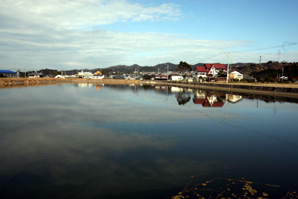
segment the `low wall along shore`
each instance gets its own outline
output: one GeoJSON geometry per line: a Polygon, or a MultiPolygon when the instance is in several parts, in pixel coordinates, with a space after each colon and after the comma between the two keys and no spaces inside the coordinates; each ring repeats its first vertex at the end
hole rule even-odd
{"type": "Polygon", "coordinates": [[[61,78],[0,78],[0,88],[14,87],[19,86],[34,86],[51,84],[72,83],[83,83],[106,84],[149,84],[174,86],[183,87],[193,88],[210,89],[220,90],[232,92],[233,91],[249,93],[255,93],[275,95],[284,95],[292,97],[298,97],[298,83],[292,83],[291,84],[285,83],[242,83],[211,83],[207,82],[201,83],[190,83],[178,82],[156,81],[145,81],[135,80],[113,79],[92,79],[70,78],[63,79],[61,78]]]}
{"type": "Polygon", "coordinates": [[[135,80],[115,79],[92,79],[72,78],[0,78],[0,87],[4,87],[23,86],[32,86],[49,84],[70,83],[89,83],[108,84],[140,84],[140,80],[135,80]]]}

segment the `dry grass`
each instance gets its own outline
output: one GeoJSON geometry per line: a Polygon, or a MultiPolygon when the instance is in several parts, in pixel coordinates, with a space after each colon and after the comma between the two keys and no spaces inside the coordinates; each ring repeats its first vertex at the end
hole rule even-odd
{"type": "Polygon", "coordinates": [[[28,86],[46,85],[50,84],[65,83],[84,83],[91,82],[89,83],[109,84],[140,84],[140,80],[136,80],[108,79],[92,79],[72,78],[23,78],[0,78],[0,88],[28,86]]]}

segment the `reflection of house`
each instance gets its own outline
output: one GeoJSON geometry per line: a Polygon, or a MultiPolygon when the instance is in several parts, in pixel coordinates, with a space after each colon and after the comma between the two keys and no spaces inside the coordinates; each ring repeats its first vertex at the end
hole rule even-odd
{"type": "Polygon", "coordinates": [[[155,90],[167,90],[169,88],[166,86],[155,86],[155,90]]]}
{"type": "Polygon", "coordinates": [[[228,101],[234,103],[238,102],[238,101],[242,100],[242,96],[240,95],[238,95],[228,94],[228,101]]]}
{"type": "Polygon", "coordinates": [[[217,64],[204,64],[204,66],[199,66],[195,67],[197,73],[197,77],[200,78],[200,77],[205,78],[209,76],[213,76],[213,77],[217,75],[218,75],[219,71],[221,70],[226,71],[227,69],[225,65],[224,64],[220,64],[216,63],[217,64]]]}
{"type": "Polygon", "coordinates": [[[211,93],[205,92],[199,91],[201,92],[197,92],[193,99],[194,104],[200,104],[204,107],[222,107],[224,104],[223,100],[224,96],[224,94],[211,93]]]}
{"type": "Polygon", "coordinates": [[[177,87],[171,87],[171,92],[175,93],[176,91],[176,93],[183,92],[183,88],[177,87]]]}
{"type": "Polygon", "coordinates": [[[202,90],[198,90],[194,93],[195,95],[195,97],[200,99],[204,99],[206,95],[206,91],[202,90]]]}
{"type": "Polygon", "coordinates": [[[78,87],[83,87],[81,88],[87,87],[91,87],[94,85],[91,83],[78,83],[78,87]]]}
{"type": "Polygon", "coordinates": [[[237,71],[232,71],[234,72],[231,72],[229,76],[231,80],[232,79],[237,80],[242,80],[243,78],[243,74],[237,71]]]}
{"type": "Polygon", "coordinates": [[[195,94],[194,99],[194,103],[197,104],[203,104],[205,100],[206,96],[206,92],[202,90],[198,90],[195,94]]]}

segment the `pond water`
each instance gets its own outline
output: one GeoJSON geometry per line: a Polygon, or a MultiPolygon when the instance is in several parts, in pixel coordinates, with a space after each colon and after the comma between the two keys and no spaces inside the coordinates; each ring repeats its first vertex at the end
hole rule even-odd
{"type": "Polygon", "coordinates": [[[61,84],[44,86],[0,89],[0,160],[0,198],[170,198],[178,193],[189,183],[199,183],[215,178],[246,179],[253,182],[277,185],[290,189],[297,187],[298,177],[298,104],[293,99],[291,103],[284,99],[267,98],[260,96],[249,96],[205,90],[184,89],[176,87],[155,86],[74,84],[61,84]]]}

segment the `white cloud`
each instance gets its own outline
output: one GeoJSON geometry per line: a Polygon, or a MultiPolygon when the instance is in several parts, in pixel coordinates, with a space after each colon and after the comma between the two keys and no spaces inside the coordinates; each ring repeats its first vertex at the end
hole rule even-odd
{"type": "Polygon", "coordinates": [[[102,0],[73,0],[75,1],[59,0],[44,1],[36,0],[7,0],[1,3],[1,13],[5,16],[25,22],[41,24],[44,26],[51,27],[57,29],[85,29],[93,26],[110,24],[118,22],[137,21],[152,20],[150,21],[169,20],[175,20],[181,15],[179,8],[173,4],[164,4],[153,7],[146,7],[137,3],[133,3],[123,0],[116,0],[112,1],[102,0]]]}
{"type": "MultiPolygon", "coordinates": [[[[44,67],[59,69],[65,69],[105,67],[121,64],[131,65],[135,64],[151,66],[166,62],[178,63],[182,60],[194,65],[199,62],[227,62],[227,58],[223,53],[226,49],[250,44],[250,41],[216,40],[189,39],[187,35],[147,32],[122,32],[118,29],[111,31],[105,30],[102,25],[111,24],[122,22],[126,24],[142,22],[158,23],[159,21],[178,20],[183,14],[179,6],[175,4],[145,5],[138,3],[132,3],[126,0],[107,1],[103,0],[78,0],[74,1],[56,0],[49,1],[31,0],[5,0],[0,3],[0,56],[2,69],[12,69],[35,70],[44,67]]],[[[235,53],[232,61],[245,61],[255,57],[255,55],[235,53]]]]}
{"type": "Polygon", "coordinates": [[[22,60],[23,65],[30,64],[40,68],[40,64],[44,63],[44,65],[64,66],[70,69],[84,66],[89,67],[106,67],[119,64],[132,64],[136,63],[142,65],[153,65],[164,62],[168,62],[179,63],[182,59],[193,64],[198,62],[201,57],[206,57],[213,53],[221,50],[228,46],[234,46],[246,44],[248,42],[238,41],[212,41],[193,39],[187,39],[175,34],[137,33],[128,33],[112,31],[87,31],[59,30],[41,29],[34,32],[26,29],[24,32],[20,33],[12,29],[2,29],[0,32],[1,37],[0,41],[3,47],[0,53],[5,55],[8,63],[18,64],[18,60],[22,60]],[[68,66],[68,63],[77,63],[74,65],[68,66]],[[35,61],[33,63],[32,57],[35,61]]]}

